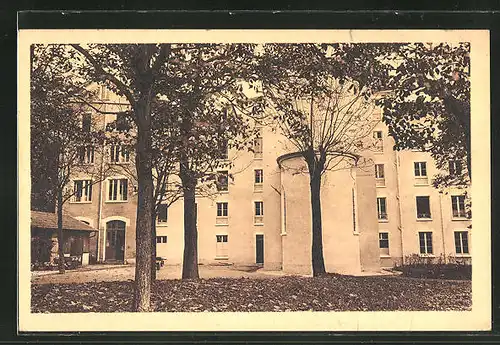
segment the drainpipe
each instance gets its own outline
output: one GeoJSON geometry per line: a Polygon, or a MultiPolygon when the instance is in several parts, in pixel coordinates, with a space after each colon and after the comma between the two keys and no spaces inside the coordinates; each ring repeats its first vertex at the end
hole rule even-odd
{"type": "Polygon", "coordinates": [[[399,166],[400,162],[399,152],[395,150],[395,161],[397,180],[397,192],[396,196],[398,203],[397,202],[398,208],[398,230],[400,231],[401,259],[401,264],[404,265],[404,242],[403,238],[402,209],[401,205],[400,188],[401,181],[400,180],[399,166]]]}
{"type": "Polygon", "coordinates": [[[439,202],[440,208],[440,219],[441,231],[442,241],[444,260],[445,265],[447,260],[446,257],[445,238],[444,229],[443,212],[442,195],[443,194],[439,193],[439,198],[440,204],[439,202]]]}
{"type": "MultiPolygon", "coordinates": [[[[102,202],[103,196],[102,198],[103,182],[103,168],[105,156],[105,143],[102,146],[102,153],[100,159],[100,171],[99,176],[100,180],[99,184],[98,217],[98,221],[97,225],[98,229],[97,244],[98,248],[97,253],[97,262],[101,256],[103,262],[105,258],[104,256],[105,250],[104,251],[105,245],[104,241],[101,246],[101,231],[102,209],[102,202]],[[102,255],[98,255],[100,251],[102,255]]],[[[106,130],[106,119],[104,114],[104,130],[106,130]]]]}

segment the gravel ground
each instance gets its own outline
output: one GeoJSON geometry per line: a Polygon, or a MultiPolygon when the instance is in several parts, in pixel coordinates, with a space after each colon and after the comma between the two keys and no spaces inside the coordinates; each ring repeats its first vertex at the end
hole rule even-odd
{"type": "MultiPolygon", "coordinates": [[[[183,281],[176,279],[156,281],[152,288],[152,306],[154,311],[179,312],[203,312],[288,311],[372,311],[395,310],[471,310],[471,281],[430,280],[411,278],[378,276],[374,277],[359,277],[336,275],[315,278],[293,276],[273,277],[268,274],[267,279],[251,279],[246,277],[216,278],[183,281]]],[[[68,312],[120,312],[131,311],[133,292],[133,281],[101,281],[66,284],[32,284],[32,313],[68,312]]],[[[58,275],[49,275],[44,277],[61,277],[58,275]]],[[[241,275],[255,273],[240,272],[241,275]]]]}
{"type": "MultiPolygon", "coordinates": [[[[93,265],[74,270],[69,270],[64,274],[60,274],[56,271],[46,271],[32,272],[32,283],[37,284],[88,283],[89,282],[122,281],[134,280],[135,266],[131,265],[93,265]]],[[[200,278],[215,278],[219,277],[230,278],[241,278],[245,277],[252,278],[267,278],[287,275],[280,271],[265,271],[261,270],[253,271],[248,271],[249,267],[216,266],[200,265],[199,270],[200,278]]],[[[157,280],[177,279],[181,279],[181,265],[168,265],[157,271],[157,280]]]]}

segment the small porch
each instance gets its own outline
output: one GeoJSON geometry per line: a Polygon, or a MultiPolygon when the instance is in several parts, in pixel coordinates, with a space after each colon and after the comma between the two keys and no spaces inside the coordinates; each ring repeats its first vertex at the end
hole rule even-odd
{"type": "MultiPolygon", "coordinates": [[[[32,269],[37,270],[49,270],[57,266],[58,256],[57,219],[57,213],[31,211],[31,259],[32,269]]],[[[68,268],[74,268],[89,265],[92,261],[91,257],[96,257],[96,245],[92,245],[95,241],[97,230],[67,214],[63,214],[63,247],[64,259],[68,268]]]]}

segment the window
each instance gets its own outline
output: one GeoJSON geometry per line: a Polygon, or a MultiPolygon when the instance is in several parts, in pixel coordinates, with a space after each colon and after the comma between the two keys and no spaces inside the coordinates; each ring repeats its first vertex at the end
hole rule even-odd
{"type": "Polygon", "coordinates": [[[383,179],[385,177],[384,172],[384,164],[375,164],[375,177],[379,179],[383,179]]]}
{"type": "Polygon", "coordinates": [[[85,132],[90,132],[91,130],[91,114],[87,113],[85,114],[83,114],[82,121],[82,130],[85,132]]]}
{"type": "Polygon", "coordinates": [[[158,206],[157,215],[157,222],[160,223],[166,223],[168,219],[168,208],[166,204],[161,204],[158,206]]]}
{"type": "Polygon", "coordinates": [[[259,159],[263,157],[263,143],[262,132],[260,129],[259,132],[254,140],[254,158],[255,158],[259,159]]]}
{"type": "Polygon", "coordinates": [[[414,166],[415,184],[418,185],[427,185],[428,183],[427,170],[426,162],[414,162],[414,166]]]}
{"type": "Polygon", "coordinates": [[[125,113],[119,113],[118,115],[117,113],[116,124],[116,130],[121,131],[126,131],[130,130],[130,126],[129,124],[125,113]]]}
{"type": "Polygon", "coordinates": [[[219,191],[228,191],[228,171],[219,171],[217,175],[217,183],[216,183],[218,192],[219,191]]]}
{"type": "Polygon", "coordinates": [[[258,223],[263,223],[263,217],[264,213],[263,206],[263,202],[261,201],[255,201],[254,204],[254,223],[260,224],[258,223]]]}
{"type": "Polygon", "coordinates": [[[262,184],[263,182],[263,170],[261,169],[255,169],[255,184],[262,184]]]}
{"type": "Polygon", "coordinates": [[[389,237],[387,232],[380,232],[379,235],[379,241],[380,255],[385,255],[385,256],[389,255],[389,237]]]}
{"type": "Polygon", "coordinates": [[[427,175],[426,162],[414,162],[414,171],[415,177],[427,177],[427,175]]]}
{"type": "Polygon", "coordinates": [[[385,179],[384,164],[375,164],[375,170],[376,186],[378,187],[385,186],[385,179]]]}
{"type": "Polygon", "coordinates": [[[455,243],[456,253],[459,254],[469,254],[468,233],[468,231],[455,231],[454,233],[455,243]]]}
{"type": "Polygon", "coordinates": [[[74,183],[74,196],[73,201],[76,202],[90,202],[92,197],[92,181],[90,180],[75,180],[74,183]]]}
{"type": "Polygon", "coordinates": [[[128,180],[126,179],[110,179],[109,181],[108,200],[111,201],[126,201],[128,198],[128,180]]]}
{"type": "Polygon", "coordinates": [[[452,208],[452,214],[454,218],[462,218],[466,217],[465,202],[465,196],[461,195],[459,196],[451,196],[452,208]]]}
{"type": "Polygon", "coordinates": [[[258,216],[262,216],[264,215],[263,208],[263,202],[261,201],[256,201],[255,204],[255,215],[258,216]]]}
{"type": "Polygon", "coordinates": [[[228,240],[228,235],[216,235],[216,258],[227,258],[228,256],[228,250],[227,246],[228,240]]]}
{"type": "Polygon", "coordinates": [[[109,99],[109,94],[108,90],[105,86],[101,85],[99,89],[99,96],[101,100],[105,100],[109,99]]]}
{"type": "Polygon", "coordinates": [[[158,244],[163,243],[167,243],[167,236],[156,236],[156,243],[158,244]]]}
{"type": "Polygon", "coordinates": [[[263,170],[261,169],[255,169],[254,172],[254,191],[258,192],[262,191],[263,187],[263,170]]]}
{"type": "Polygon", "coordinates": [[[432,233],[433,232],[419,232],[419,238],[420,254],[433,254],[432,233]]]}
{"type": "Polygon", "coordinates": [[[460,161],[456,161],[449,161],[449,175],[454,176],[458,176],[461,174],[462,170],[462,166],[460,161]]]}
{"type": "Polygon", "coordinates": [[[79,162],[83,164],[87,164],[94,163],[94,147],[92,146],[85,146],[79,148],[78,153],[79,162]]]}
{"type": "Polygon", "coordinates": [[[130,155],[128,149],[119,145],[114,145],[110,146],[110,162],[113,163],[124,163],[129,162],[130,158],[130,155]]]}
{"type": "Polygon", "coordinates": [[[226,202],[217,202],[217,217],[228,217],[228,203],[226,202]]]}
{"type": "Polygon", "coordinates": [[[220,145],[220,159],[225,160],[229,159],[228,158],[228,140],[222,140],[222,142],[220,145]]]}
{"type": "Polygon", "coordinates": [[[374,131],[373,133],[375,149],[376,152],[380,152],[383,151],[383,136],[382,131],[374,131]]]}
{"type": "Polygon", "coordinates": [[[420,219],[427,219],[431,218],[430,205],[430,200],[429,196],[417,196],[416,198],[417,218],[420,219]]]}
{"type": "Polygon", "coordinates": [[[387,220],[388,218],[387,214],[386,199],[385,197],[377,197],[377,209],[378,219],[381,220],[387,220]]]}
{"type": "Polygon", "coordinates": [[[218,225],[227,225],[228,223],[228,203],[226,202],[217,202],[217,206],[216,223],[218,225]]]}

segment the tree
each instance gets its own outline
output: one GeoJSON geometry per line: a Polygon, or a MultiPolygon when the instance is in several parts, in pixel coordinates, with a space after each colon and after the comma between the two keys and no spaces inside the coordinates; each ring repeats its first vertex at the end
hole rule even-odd
{"type": "Polygon", "coordinates": [[[167,137],[174,140],[177,154],[178,174],[181,183],[184,208],[184,249],[182,275],[183,279],[198,279],[197,234],[195,199],[197,193],[201,195],[205,192],[209,194],[214,193],[212,186],[220,179],[227,179],[231,176],[220,175],[217,170],[231,167],[231,162],[226,155],[229,148],[242,149],[251,145],[251,126],[249,118],[261,111],[260,104],[245,94],[244,81],[252,75],[254,54],[254,46],[239,44],[185,44],[177,46],[172,58],[177,62],[170,72],[169,84],[163,89],[162,98],[163,105],[177,122],[172,127],[167,137]]]}
{"type": "Polygon", "coordinates": [[[470,125],[470,48],[469,43],[452,44],[448,43],[433,44],[413,43],[393,46],[393,51],[384,57],[386,64],[392,66],[393,72],[387,75],[386,82],[389,93],[379,102],[383,107],[383,118],[389,129],[389,133],[395,140],[397,149],[418,149],[429,152],[434,159],[438,168],[443,172],[434,177],[434,187],[444,188],[451,186],[467,187],[471,177],[470,125]]]}
{"type": "Polygon", "coordinates": [[[30,106],[31,116],[31,160],[32,192],[33,209],[48,211],[57,211],[57,230],[59,273],[65,273],[63,246],[64,242],[63,233],[63,207],[66,202],[74,197],[80,198],[85,191],[91,194],[92,185],[101,181],[104,175],[103,171],[87,164],[86,158],[93,157],[101,146],[104,138],[102,132],[91,130],[93,120],[88,116],[88,109],[84,104],[72,102],[76,96],[84,95],[90,99],[92,95],[87,88],[87,84],[71,77],[72,66],[70,62],[72,55],[64,47],[56,45],[31,45],[31,81],[30,90],[31,102],[30,106]],[[74,189],[68,185],[73,177],[84,172],[87,179],[80,184],[75,183],[74,189]],[[45,185],[40,186],[39,182],[45,180],[45,185]]]}
{"type": "Polygon", "coordinates": [[[366,69],[356,67],[359,62],[347,62],[350,55],[335,55],[331,48],[312,45],[269,45],[264,47],[262,66],[266,68],[261,71],[262,91],[280,131],[301,155],[306,164],[310,182],[310,193],[312,217],[312,267],[314,277],[325,273],[322,238],[321,195],[322,174],[340,168],[346,162],[358,164],[359,152],[370,147],[366,139],[371,135],[374,127],[380,120],[373,118],[374,101],[372,97],[372,89],[362,77],[366,74],[366,69]],[[348,66],[351,74],[345,74],[348,66]]]}
{"type": "Polygon", "coordinates": [[[86,63],[82,65],[81,73],[88,79],[101,82],[110,88],[115,94],[125,97],[129,103],[131,108],[129,114],[136,128],[135,161],[138,180],[138,199],[136,223],[136,256],[134,302],[134,311],[149,311],[151,294],[151,258],[153,199],[153,176],[152,135],[151,137],[152,126],[151,105],[157,94],[158,80],[166,67],[171,51],[171,44],[135,44],[113,45],[93,45],[86,47],[75,44],[71,46],[83,56],[86,63]]]}

